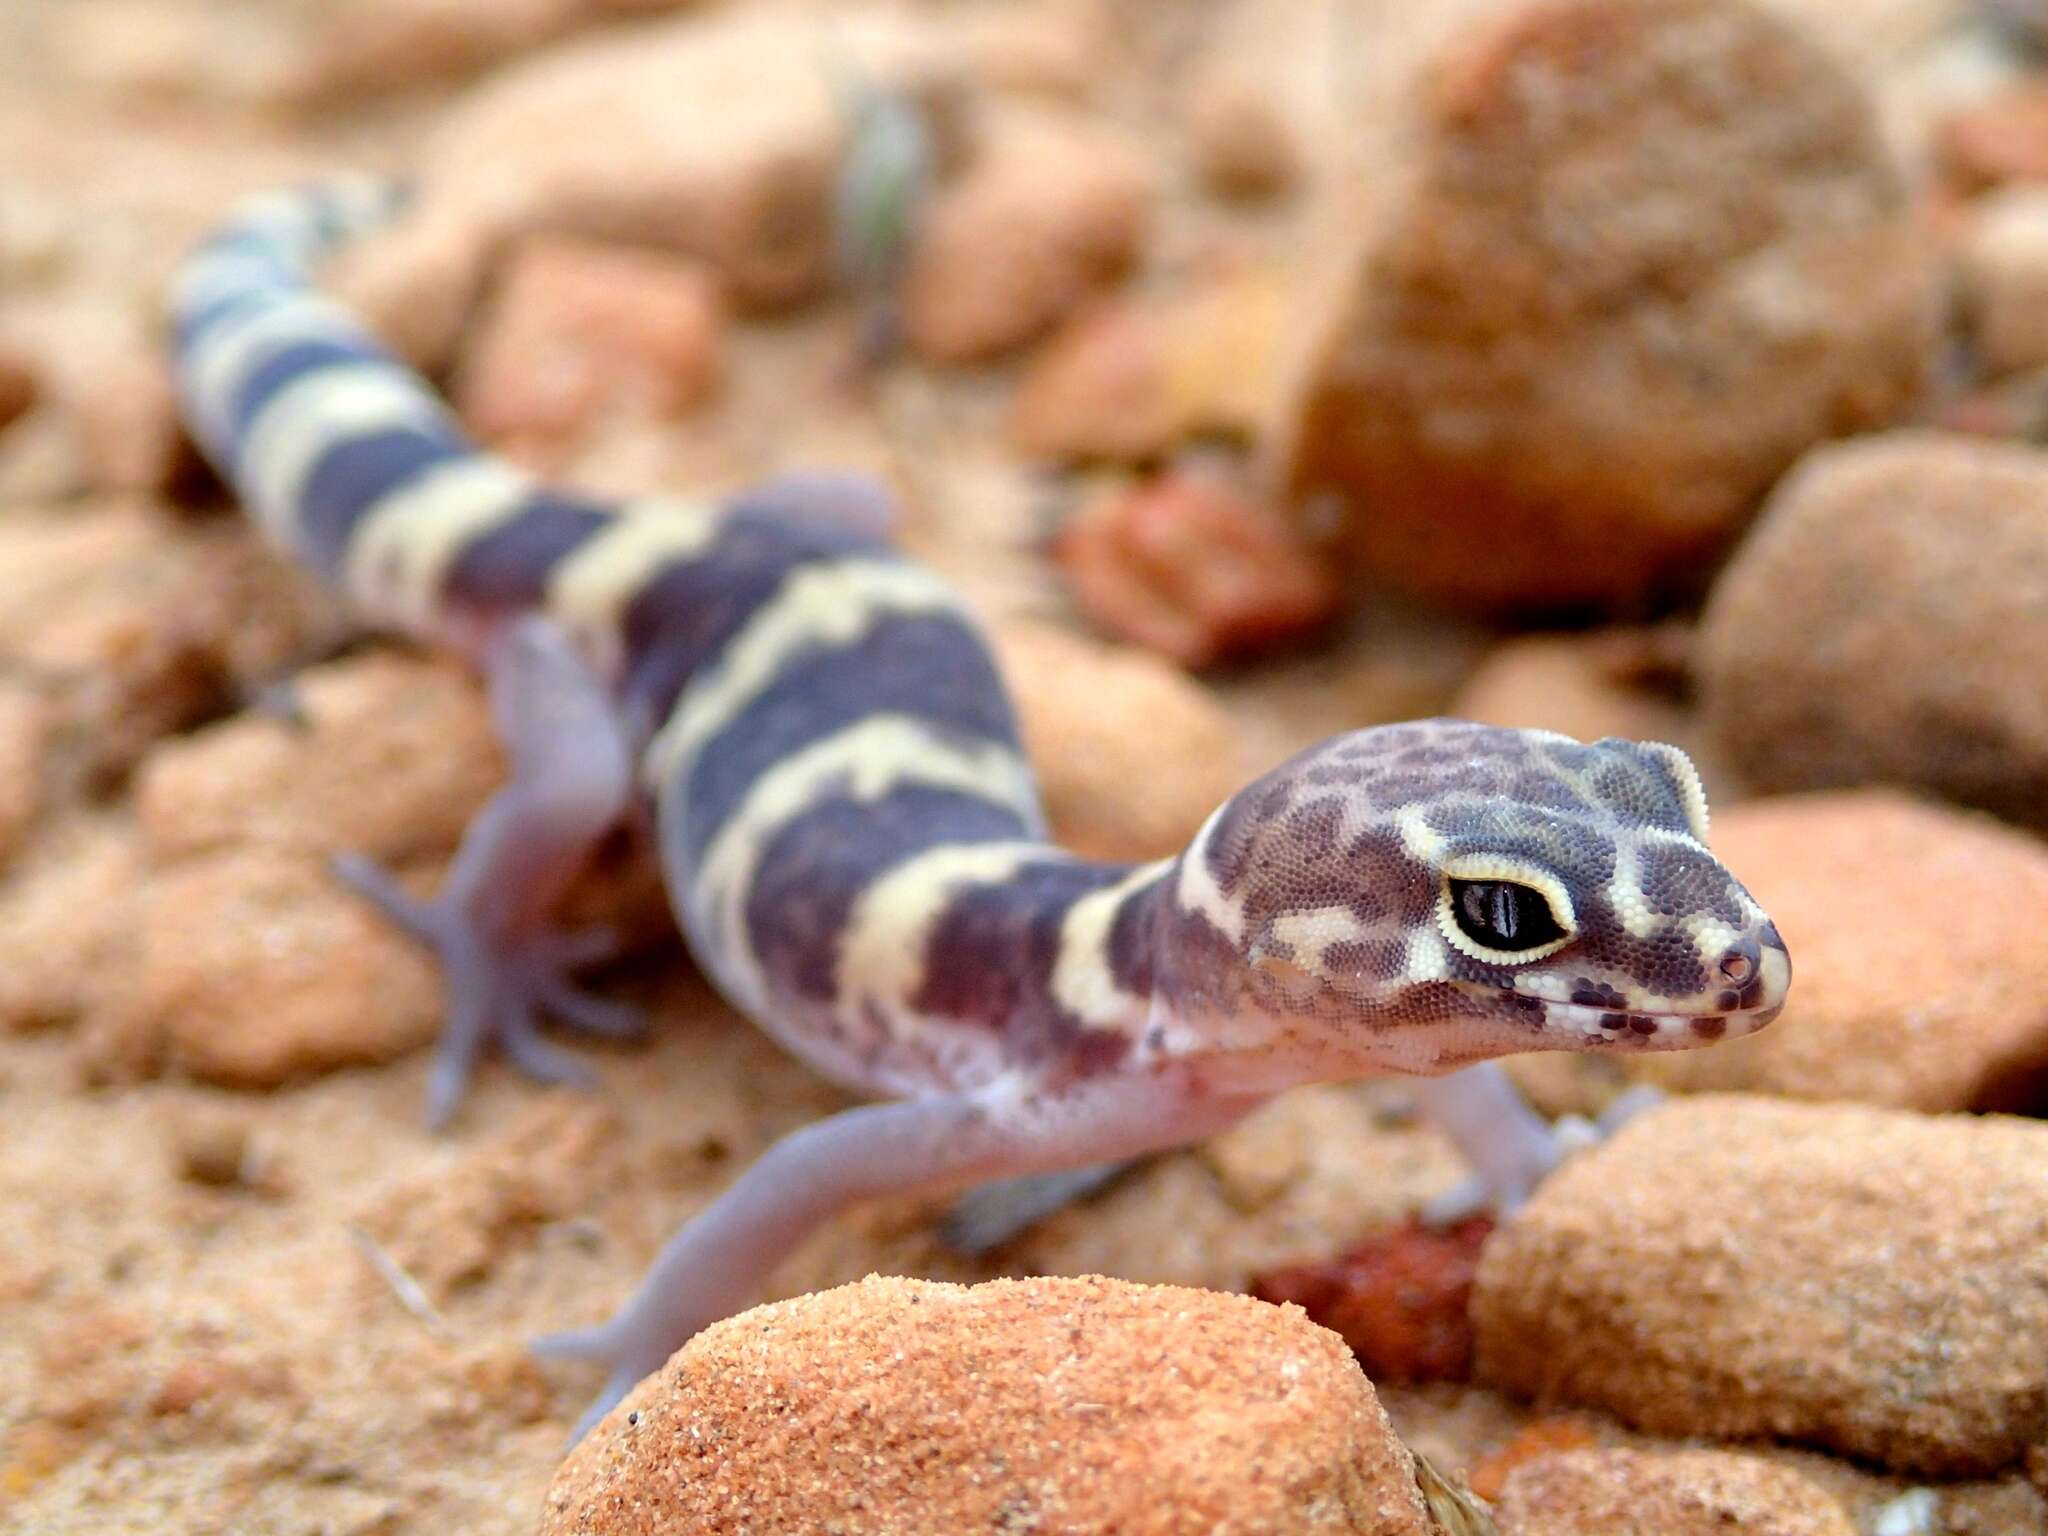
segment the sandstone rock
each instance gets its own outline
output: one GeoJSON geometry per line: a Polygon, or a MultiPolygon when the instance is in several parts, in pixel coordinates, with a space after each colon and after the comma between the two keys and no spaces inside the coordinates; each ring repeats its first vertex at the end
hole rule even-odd
{"type": "Polygon", "coordinates": [[[1469,1470],[1469,1484],[1476,1494],[1492,1503],[1499,1500],[1507,1478],[1526,1464],[1568,1452],[1596,1448],[1598,1443],[1584,1415],[1560,1415],[1532,1419],[1515,1432],[1512,1438],[1482,1456],[1469,1470]]]}
{"type": "Polygon", "coordinates": [[[1495,1510],[1502,1536],[1856,1536],[1856,1529],[1838,1501],[1792,1470],[1752,1457],[1711,1450],[1656,1454],[1625,1450],[1580,1450],[1533,1460],[1510,1475],[1495,1510]]]}
{"type": "Polygon", "coordinates": [[[1885,781],[1918,787],[2048,828],[2048,694],[2038,683],[2048,672],[2048,456],[2032,449],[1914,431],[1816,452],[1778,489],[1757,528],[1717,583],[1702,621],[1698,658],[1706,722],[1724,757],[1759,790],[1787,790],[1885,781]]]}
{"type": "Polygon", "coordinates": [[[0,892],[0,1031],[22,1031],[72,1023],[88,1015],[123,986],[134,955],[136,890],[142,875],[135,839],[128,828],[90,823],[38,844],[10,869],[0,892]]]}
{"type": "Polygon", "coordinates": [[[1377,214],[1353,225],[1362,246],[1302,318],[1310,337],[1284,415],[1278,474],[1306,517],[1346,509],[1343,545],[1363,572],[1453,600],[1520,609],[1633,604],[1662,588],[1692,584],[1786,465],[1815,440],[1893,419],[1917,394],[1935,329],[1934,269],[1862,92],[1837,64],[1783,22],[1742,0],[1533,0],[1461,35],[1427,79],[1406,177],[1387,184],[1377,214]]]}
{"type": "Polygon", "coordinates": [[[1973,339],[1983,365],[1994,372],[2011,372],[2048,365],[2048,322],[2041,313],[2048,304],[2048,189],[2018,186],[1984,198],[1962,251],[1961,274],[1973,339]]]}
{"type": "Polygon", "coordinates": [[[60,495],[164,493],[197,462],[182,437],[161,339],[148,333],[136,316],[98,294],[41,303],[17,321],[11,339],[19,348],[10,365],[21,373],[11,388],[9,357],[0,356],[0,426],[5,424],[10,394],[22,406],[32,401],[41,408],[34,426],[42,429],[47,489],[60,495]],[[32,387],[26,399],[17,392],[23,382],[32,387]]]}
{"type": "Polygon", "coordinates": [[[1124,272],[1135,260],[1151,218],[1152,187],[1143,149],[1112,130],[1075,113],[1014,105],[985,115],[974,160],[953,184],[938,192],[921,218],[901,294],[907,343],[925,361],[945,365],[987,360],[1034,340],[1124,272]]]}
{"type": "Polygon", "coordinates": [[[683,415],[706,401],[717,389],[723,368],[723,306],[715,285],[701,270],[660,255],[582,241],[551,239],[524,243],[512,260],[467,352],[453,392],[459,412],[481,440],[539,469],[557,469],[565,453],[609,421],[641,422],[683,415]]]}
{"type": "Polygon", "coordinates": [[[155,748],[143,764],[136,787],[136,810],[149,858],[159,865],[236,847],[265,847],[318,859],[345,850],[400,864],[451,854],[466,823],[502,778],[502,765],[481,688],[460,666],[378,652],[308,670],[291,684],[296,721],[261,713],[244,714],[155,748]]]}
{"type": "Polygon", "coordinates": [[[2030,80],[1948,115],[1936,125],[1932,148],[1944,175],[1964,191],[1973,192],[2006,183],[2048,180],[2048,87],[2030,80]]]}
{"type": "Polygon", "coordinates": [[[1286,190],[1300,174],[1300,152],[1281,108],[1261,82],[1240,68],[1228,67],[1211,70],[1193,84],[1181,115],[1195,167],[1210,191],[1226,199],[1248,201],[1271,197],[1286,190]]]}
{"type": "Polygon", "coordinates": [[[680,6],[687,0],[497,0],[484,7],[463,0],[344,0],[310,8],[293,43],[293,66],[281,89],[290,98],[311,103],[327,103],[465,75],[594,23],[680,6]]]}
{"type": "Polygon", "coordinates": [[[1133,462],[1157,459],[1188,439],[1224,439],[1253,444],[1263,427],[1285,306],[1282,284],[1269,272],[1231,273],[1161,297],[1143,300],[1113,298],[1091,305],[1055,334],[1029,364],[1014,398],[1010,424],[1012,440],[1028,455],[1065,461],[1106,459],[1133,462]]]}
{"type": "Polygon", "coordinates": [[[1983,383],[1943,400],[1932,412],[1928,424],[1947,432],[2039,444],[2048,440],[2048,369],[2037,369],[1983,383]]]}
{"type": "Polygon", "coordinates": [[[0,868],[4,868],[25,840],[45,798],[46,756],[49,752],[53,711],[38,689],[20,679],[0,675],[0,868]]]}
{"type": "Polygon", "coordinates": [[[1236,736],[1229,717],[1209,691],[1177,669],[1141,650],[1107,645],[1044,623],[1012,622],[996,633],[1002,672],[1017,702],[1022,731],[1057,840],[1089,857],[1131,860],[1166,856],[1184,846],[1203,821],[1244,780],[1236,736]]]}
{"type": "Polygon", "coordinates": [[[1102,494],[1081,508],[1061,527],[1054,552],[1081,608],[1102,627],[1191,668],[1263,652],[1302,638],[1333,620],[1339,607],[1337,590],[1324,564],[1274,512],[1218,473],[1176,468],[1102,494]]]}
{"type": "Polygon", "coordinates": [[[134,993],[123,1000],[120,1033],[131,1041],[160,1037],[168,1063],[204,1080],[245,1087],[270,1087],[309,1073],[392,1060],[434,1039],[442,1019],[442,1003],[434,959],[361,897],[339,884],[320,862],[302,855],[252,847],[194,858],[152,875],[142,900],[139,967],[134,993]]]}
{"type": "Polygon", "coordinates": [[[2048,907],[2048,845],[1982,817],[1913,801],[1892,791],[1866,790],[1774,798],[1739,804],[1714,816],[1714,846],[1772,914],[1794,955],[1796,979],[1785,1013],[1768,1031],[1710,1050],[1630,1063],[1633,1074],[1685,1091],[1732,1089],[1812,1099],[1841,1099],[1922,1111],[2035,1107],[2048,1063],[2048,942],[2033,914],[2048,907]]]}
{"type": "Polygon", "coordinates": [[[1120,62],[1105,10],[1088,0],[1046,0],[1037,4],[957,8],[943,20],[955,35],[975,77],[992,90],[1037,95],[1079,104],[1085,102],[1120,62]]]}
{"type": "Polygon", "coordinates": [[[1482,1256],[1473,1302],[1480,1378],[1520,1393],[1600,1406],[1654,1433],[1713,1438],[1784,1437],[1915,1473],[1954,1477],[2008,1468],[2048,1433],[2048,1126],[2006,1118],[1930,1118],[1894,1111],[1715,1096],[1671,1103],[1633,1119],[1608,1141],[1565,1164],[1491,1240],[1482,1256]]]}
{"type": "Polygon", "coordinates": [[[1293,1311],[1234,1296],[1093,1279],[997,1281],[974,1287],[876,1278],[754,1310],[706,1329],[642,1384],[573,1451],[548,1492],[541,1533],[619,1536],[702,1530],[890,1532],[894,1536],[1011,1529],[1154,1536],[1185,1532],[1348,1532],[1424,1536],[1433,1530],[1416,1488],[1414,1467],[1340,1341],[1293,1311]]]}
{"type": "Polygon", "coordinates": [[[1375,1381],[1406,1383],[1464,1379],[1470,1374],[1472,1342],[1468,1303],[1478,1256],[1495,1223],[1489,1216],[1473,1216],[1439,1232],[1414,1219],[1391,1231],[1373,1234],[1330,1261],[1287,1266],[1258,1276],[1251,1293],[1263,1300],[1300,1305],[1311,1320],[1339,1334],[1375,1381]]]}
{"type": "Polygon", "coordinates": [[[1010,435],[1021,452],[1033,457],[1070,461],[1108,460],[1135,463],[1165,452],[1180,428],[1167,387],[1164,338],[1153,316],[1129,301],[1110,299],[1090,305],[1063,327],[1030,359],[1012,402],[1010,435]]]}
{"type": "Polygon", "coordinates": [[[78,750],[63,753],[71,777],[92,780],[127,768],[156,739],[217,709],[240,682],[269,674],[309,643],[322,611],[310,585],[238,528],[223,524],[196,530],[136,504],[101,502],[0,520],[0,571],[6,572],[6,601],[0,604],[0,665],[35,678],[52,711],[52,727],[78,750]]]}
{"type": "Polygon", "coordinates": [[[846,128],[833,97],[824,40],[880,87],[904,92],[941,124],[959,118],[959,73],[942,36],[880,11],[840,18],[828,35],[800,10],[779,7],[682,17],[565,45],[493,77],[448,114],[420,152],[415,216],[354,256],[340,286],[415,363],[444,365],[495,255],[520,236],[559,234],[672,251],[706,262],[742,306],[783,307],[811,298],[825,287],[832,263],[832,195],[846,128]]]}
{"type": "Polygon", "coordinates": [[[1523,635],[1504,640],[1489,650],[1451,703],[1449,714],[1500,726],[1554,730],[1586,742],[1610,735],[1674,743],[1691,755],[1707,786],[1710,807],[1726,798],[1729,776],[1706,749],[1703,727],[1685,699],[1691,634],[1682,629],[1612,627],[1584,633],[1523,635]]]}
{"type": "Polygon", "coordinates": [[[181,433],[171,378],[159,342],[136,334],[108,338],[96,352],[71,352],[56,387],[77,423],[84,487],[89,492],[117,494],[165,493],[194,461],[181,433]]]}
{"type": "Polygon", "coordinates": [[[40,386],[36,369],[28,357],[10,344],[0,344],[0,430],[6,427],[35,405],[40,386]]]}

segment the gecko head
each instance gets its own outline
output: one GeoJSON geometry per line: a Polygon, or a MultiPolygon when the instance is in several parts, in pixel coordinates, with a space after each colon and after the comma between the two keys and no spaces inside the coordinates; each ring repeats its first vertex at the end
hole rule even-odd
{"type": "Polygon", "coordinates": [[[1680,1049],[1752,1032],[1777,1016],[1790,981],[1790,960],[1774,925],[1735,876],[1707,850],[1707,803],[1695,767],[1677,747],[1611,738],[1587,744],[1554,734],[1436,719],[1359,731],[1316,746],[1240,792],[1210,819],[1179,863],[1161,934],[1179,1008],[1257,1019],[1290,1033],[1332,1031],[1342,1048],[1393,1069],[1432,1072],[1518,1051],[1680,1049]]]}

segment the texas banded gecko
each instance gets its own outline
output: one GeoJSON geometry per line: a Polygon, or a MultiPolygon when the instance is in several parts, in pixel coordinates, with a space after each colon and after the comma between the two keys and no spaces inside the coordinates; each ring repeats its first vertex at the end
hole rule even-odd
{"type": "Polygon", "coordinates": [[[1511,1052],[1680,1049],[1759,1029],[1777,1014],[1790,979],[1788,954],[1763,910],[1706,848],[1707,808],[1695,768],[1677,748],[1434,720],[1359,730],[1303,752],[1225,802],[1179,856],[1133,866],[1090,861],[1051,845],[1005,691],[977,624],[942,582],[891,549],[888,493],[867,479],[823,474],[770,480],[717,508],[663,496],[611,503],[544,486],[470,444],[432,390],[311,283],[312,265],[337,242],[392,215],[397,199],[383,183],[340,181],[247,203],[179,269],[168,297],[181,398],[193,435],[270,535],[378,624],[457,648],[486,672],[510,778],[469,827],[439,896],[420,903],[360,859],[337,868],[442,956],[451,1006],[431,1077],[431,1119],[446,1119],[486,1043],[540,1080],[577,1076],[576,1062],[537,1034],[537,1016],[613,1033],[631,1019],[569,981],[601,946],[551,925],[549,912],[593,845],[636,799],[651,801],[666,887],[688,946],[729,1000],[805,1063],[873,1101],[786,1136],[672,1238],[611,1321],[537,1346],[611,1371],[591,1418],[701,1327],[741,1307],[777,1258],[849,1201],[1097,1165],[1209,1136],[1289,1085],[1389,1073],[1416,1074],[1423,1108],[1456,1140],[1495,1199],[1512,1202],[1557,1159],[1557,1138],[1485,1061],[1511,1052]]]}

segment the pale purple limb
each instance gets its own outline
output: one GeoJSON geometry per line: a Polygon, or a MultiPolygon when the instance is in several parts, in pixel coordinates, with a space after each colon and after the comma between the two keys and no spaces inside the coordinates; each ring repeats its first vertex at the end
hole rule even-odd
{"type": "Polygon", "coordinates": [[[1064,1207],[1099,1192],[1133,1168],[1131,1161],[1116,1161],[1053,1173],[1025,1175],[997,1180],[968,1191],[951,1204],[938,1226],[938,1235],[953,1251],[974,1258],[1001,1247],[1064,1207]]]}
{"type": "Polygon", "coordinates": [[[1553,1124],[1529,1106],[1498,1063],[1484,1062],[1441,1078],[1418,1079],[1413,1086],[1424,1119],[1457,1148],[1472,1170],[1471,1176],[1424,1206],[1425,1220],[1445,1224],[1482,1210],[1509,1215],[1532,1195],[1541,1182],[1572,1152],[1597,1141],[1662,1096],[1646,1086],[1623,1093],[1596,1123],[1570,1115],[1553,1124]]]}
{"type": "Polygon", "coordinates": [[[856,1107],[792,1133],[772,1147],[663,1246],[636,1292],[610,1320],[594,1328],[547,1336],[532,1345],[544,1357],[590,1360],[609,1369],[605,1386],[573,1431],[579,1438],[638,1381],[659,1367],[698,1330],[749,1305],[773,1267],[821,1223],[858,1200],[923,1193],[967,1183],[1102,1163],[1197,1140],[1233,1123],[1260,1100],[1205,1094],[1184,1071],[1092,1079],[1053,1095],[1019,1095],[1013,1087],[856,1107]]]}
{"type": "Polygon", "coordinates": [[[585,1082],[588,1070],[539,1035],[542,1013],[587,1032],[616,1037],[638,1032],[639,1017],[628,1007],[581,992],[568,977],[616,951],[616,938],[605,931],[565,932],[554,926],[549,914],[597,845],[623,817],[631,790],[630,756],[611,699],[550,622],[533,617],[506,628],[486,654],[494,718],[509,761],[509,779],[471,821],[440,891],[430,902],[413,898],[373,861],[348,854],[334,860],[335,872],[441,957],[450,1007],[429,1081],[428,1120],[437,1129],[454,1114],[485,1045],[495,1044],[518,1069],[544,1082],[585,1082]]]}

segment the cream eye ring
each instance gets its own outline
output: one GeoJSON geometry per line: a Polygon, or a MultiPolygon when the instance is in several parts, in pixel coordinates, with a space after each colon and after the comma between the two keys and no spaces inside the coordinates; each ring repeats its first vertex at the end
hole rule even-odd
{"type": "Polygon", "coordinates": [[[1447,944],[1480,963],[1501,966],[1521,966],[1558,952],[1577,936],[1577,926],[1569,891],[1551,872],[1526,862],[1489,853],[1458,856],[1444,863],[1436,911],[1437,924],[1447,944]]]}

